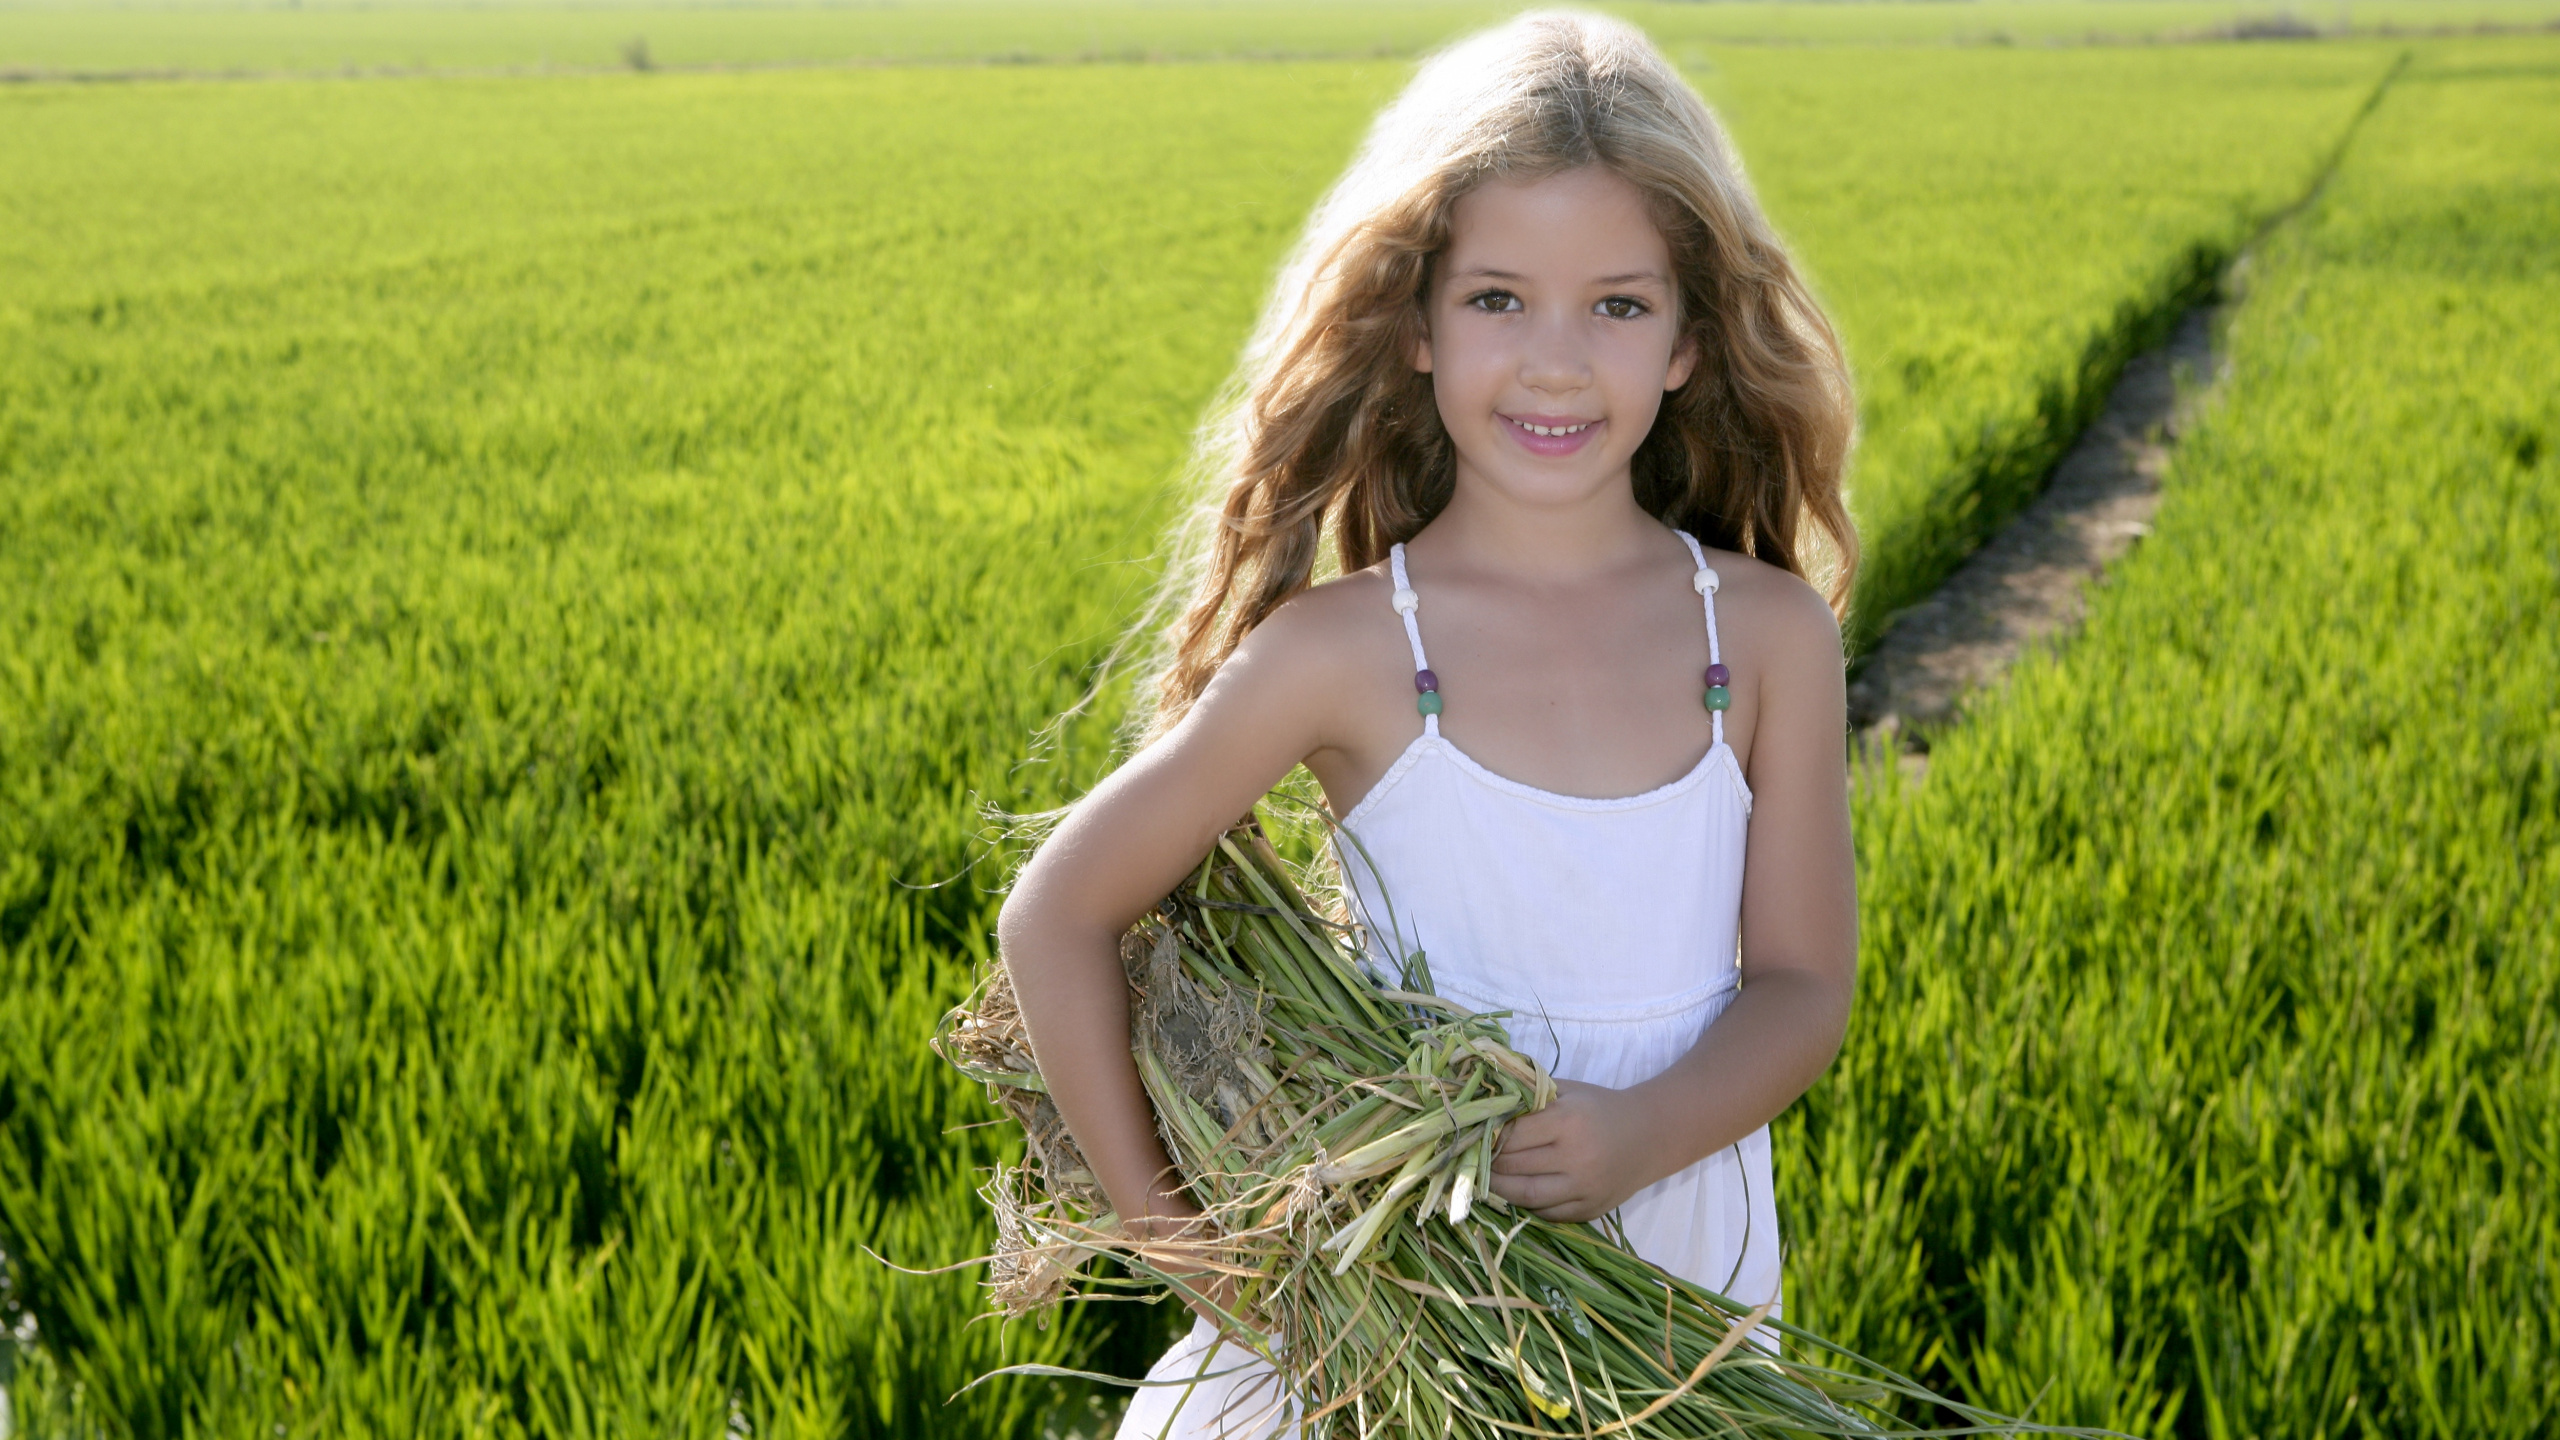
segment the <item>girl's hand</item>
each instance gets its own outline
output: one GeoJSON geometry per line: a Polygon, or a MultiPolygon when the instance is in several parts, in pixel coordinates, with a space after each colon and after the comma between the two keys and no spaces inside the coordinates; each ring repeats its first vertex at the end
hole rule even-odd
{"type": "Polygon", "coordinates": [[[1558,1096],[1545,1108],[1509,1123],[1492,1168],[1494,1193],[1549,1220],[1574,1222],[1598,1219],[1664,1174],[1660,1130],[1639,1094],[1571,1080],[1558,1080],[1558,1096]]]}
{"type": "Polygon", "coordinates": [[[1237,1281],[1231,1276],[1184,1264],[1181,1251],[1186,1242],[1206,1242],[1216,1235],[1212,1223],[1186,1202],[1159,1195],[1155,1213],[1122,1226],[1132,1240],[1160,1242],[1161,1248],[1152,1250],[1147,1259],[1154,1268],[1179,1279],[1183,1288],[1175,1291],[1194,1314],[1225,1330],[1232,1323],[1228,1317],[1237,1314],[1237,1281]]]}

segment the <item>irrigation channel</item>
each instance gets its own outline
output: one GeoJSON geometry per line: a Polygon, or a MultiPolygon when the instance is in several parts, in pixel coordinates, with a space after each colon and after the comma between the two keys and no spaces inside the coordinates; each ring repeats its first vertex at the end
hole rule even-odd
{"type": "Polygon", "coordinates": [[[2214,341],[2227,300],[2190,307],[2165,343],[2129,361],[2098,415],[2057,465],[2039,496],[1988,541],[1929,598],[1901,612],[1859,667],[1849,693],[1851,724],[1865,746],[1895,745],[1906,774],[1925,774],[1929,733],[1959,718],[1966,695],[1995,682],[2028,647],[2069,632],[2085,611],[2085,588],[2148,531],[2176,440],[2217,391],[2225,370],[2214,341]]]}
{"type": "Polygon", "coordinates": [[[2251,258],[2271,235],[2303,213],[2324,191],[2362,126],[2411,63],[2405,51],[2355,112],[2303,194],[2265,220],[2220,274],[2208,296],[2185,309],[2162,342],[2128,360],[2099,411],[2051,471],[2036,498],[2000,528],[1927,598],[1896,613],[1872,650],[1855,662],[1847,700],[1854,747],[1863,754],[1890,748],[1907,778],[1925,777],[1930,736],[1961,719],[1967,697],[1993,684],[2032,646],[2063,640],[2085,614],[2087,588],[2148,532],[2179,437],[2207,410],[2229,375],[2218,341],[2230,310],[2245,301],[2251,258]]]}

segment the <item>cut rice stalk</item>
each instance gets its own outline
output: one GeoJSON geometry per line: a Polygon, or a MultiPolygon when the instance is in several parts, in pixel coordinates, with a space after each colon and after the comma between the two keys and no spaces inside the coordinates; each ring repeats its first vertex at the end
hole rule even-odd
{"type": "Polygon", "coordinates": [[[1601,1229],[1516,1211],[1490,1188],[1501,1127],[1553,1101],[1555,1080],[1510,1045],[1501,1014],[1474,1013],[1433,994],[1425,957],[1379,962],[1354,930],[1319,913],[1254,824],[1227,834],[1189,879],[1124,938],[1135,1057],[1170,1151],[1206,1223],[1186,1239],[1136,1238],[1122,1232],[1038,1076],[1027,1034],[1001,967],[938,1029],[936,1047],[1024,1126],[1026,1157],[982,1188],[999,1226],[987,1284],[993,1308],[1012,1316],[1128,1290],[1196,1297],[1203,1271],[1234,1281],[1234,1305],[1221,1316],[1232,1340],[1271,1364],[1304,1404],[1306,1435],[1556,1436],[2100,1434],[2020,1423],[1949,1400],[1797,1328],[1649,1265],[1601,1229]],[[1952,1431],[1916,1430],[1905,1417],[1936,1407],[1959,1418],[1952,1431]]]}

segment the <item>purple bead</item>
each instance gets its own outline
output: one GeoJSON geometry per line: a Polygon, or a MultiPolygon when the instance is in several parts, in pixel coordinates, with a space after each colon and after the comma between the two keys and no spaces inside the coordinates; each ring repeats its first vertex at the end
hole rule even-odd
{"type": "Polygon", "coordinates": [[[1429,669],[1423,669],[1416,672],[1414,680],[1417,691],[1423,693],[1438,692],[1439,682],[1434,672],[1429,669]]]}
{"type": "Polygon", "coordinates": [[[1729,684],[1729,671],[1725,665],[1718,663],[1709,665],[1705,673],[1706,683],[1710,686],[1724,686],[1729,684]]]}

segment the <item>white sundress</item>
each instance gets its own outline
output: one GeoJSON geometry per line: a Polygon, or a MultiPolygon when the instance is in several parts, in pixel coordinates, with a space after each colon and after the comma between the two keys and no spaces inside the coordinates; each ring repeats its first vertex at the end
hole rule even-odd
{"type": "MultiPolygon", "coordinates": [[[[1509,1010],[1510,1041],[1560,1077],[1624,1089],[1659,1074],[1687,1052],[1740,986],[1738,924],[1751,796],[1717,711],[1710,751],[1683,777],[1640,795],[1603,800],[1554,794],[1494,774],[1441,736],[1437,714],[1344,822],[1343,866],[1381,961],[1423,950],[1437,991],[1477,1010],[1509,1010]]],[[[1766,1127],[1635,1194],[1617,1214],[1638,1255],[1748,1307],[1780,1299],[1780,1256],[1766,1127]]],[[[1295,1409],[1271,1370],[1201,1321],[1154,1365],[1118,1429],[1119,1440],[1260,1440],[1292,1432],[1295,1409]]],[[[1402,615],[1421,687],[1433,688],[1401,544],[1391,551],[1395,606],[1402,615]]],[[[1695,561],[1713,663],[1721,664],[1713,601],[1718,580],[1697,540],[1681,533],[1695,561]]]]}

